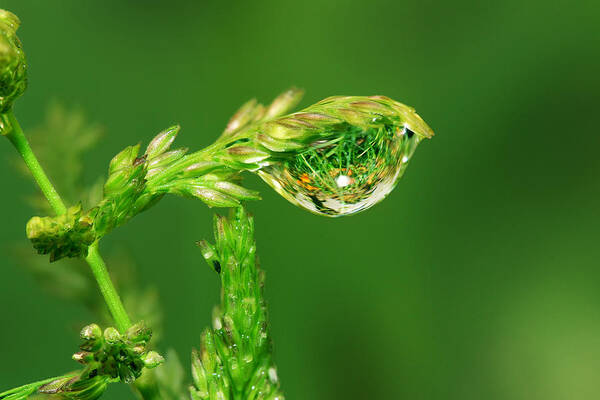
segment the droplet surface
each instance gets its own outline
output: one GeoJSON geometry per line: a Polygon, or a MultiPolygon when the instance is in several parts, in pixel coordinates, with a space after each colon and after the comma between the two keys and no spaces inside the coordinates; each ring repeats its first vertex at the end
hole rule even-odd
{"type": "Polygon", "coordinates": [[[314,213],[332,217],[350,215],[369,208],[384,199],[393,189],[405,170],[422,136],[414,133],[406,125],[384,124],[376,127],[354,127],[343,135],[317,141],[291,157],[266,167],[259,171],[259,176],[289,201],[314,213]]]}

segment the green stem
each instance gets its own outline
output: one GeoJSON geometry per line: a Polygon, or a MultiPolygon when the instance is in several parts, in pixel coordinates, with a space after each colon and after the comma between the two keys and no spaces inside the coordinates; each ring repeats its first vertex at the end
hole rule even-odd
{"type": "Polygon", "coordinates": [[[98,243],[97,241],[88,248],[88,255],[85,259],[89,265],[96,280],[107,305],[119,331],[124,332],[131,326],[130,320],[122,303],[117,291],[112,282],[104,261],[101,256],[98,249],[98,243]]]}
{"type": "Polygon", "coordinates": [[[6,114],[12,128],[6,136],[21,155],[25,163],[31,172],[38,185],[47,199],[53,209],[58,215],[65,214],[67,210],[65,205],[54,187],[48,178],[32,150],[17,119],[11,109],[6,114]]]}
{"type": "MultiPolygon", "coordinates": [[[[10,140],[22,157],[51,206],[58,216],[67,212],[67,209],[60,196],[48,178],[32,150],[28,142],[18,121],[11,110],[5,114],[9,121],[11,128],[5,136],[10,140]]],[[[85,260],[91,268],[94,276],[100,288],[102,294],[119,330],[124,333],[131,325],[130,321],[118,294],[111,280],[104,262],[98,250],[98,243],[96,242],[89,247],[88,255],[85,260]]]]}

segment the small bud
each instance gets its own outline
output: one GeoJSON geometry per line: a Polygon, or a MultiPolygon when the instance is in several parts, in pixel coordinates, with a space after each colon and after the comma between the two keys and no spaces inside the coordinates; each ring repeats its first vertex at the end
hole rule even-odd
{"type": "Polygon", "coordinates": [[[163,196],[163,194],[150,193],[146,193],[138,197],[135,202],[133,208],[136,212],[140,212],[144,211],[148,209],[158,202],[163,196]]]}
{"type": "Polygon", "coordinates": [[[372,113],[390,113],[390,107],[384,105],[371,100],[360,100],[349,103],[349,106],[360,111],[372,113]]]}
{"type": "Polygon", "coordinates": [[[39,254],[50,254],[50,260],[55,261],[67,257],[85,257],[88,251],[88,247],[95,241],[96,237],[92,219],[87,215],[83,214],[81,205],[77,205],[69,208],[66,214],[49,217],[34,217],[29,220],[26,226],[26,232],[28,237],[39,254]]]}
{"type": "Polygon", "coordinates": [[[267,119],[275,118],[288,112],[294,107],[295,107],[304,95],[304,90],[296,88],[291,88],[277,97],[269,106],[267,109],[265,117],[267,119]]]}
{"type": "Polygon", "coordinates": [[[187,178],[188,177],[194,177],[201,176],[221,166],[222,165],[218,163],[213,161],[202,161],[193,164],[187,167],[183,171],[182,176],[187,178]]]}
{"type": "Polygon", "coordinates": [[[214,188],[218,189],[220,192],[225,193],[238,199],[243,200],[259,200],[261,199],[257,191],[250,190],[245,188],[227,181],[221,181],[214,184],[214,188]]]}
{"type": "Polygon", "coordinates": [[[261,128],[261,131],[266,134],[276,139],[280,139],[287,140],[292,139],[301,138],[306,135],[302,127],[294,126],[279,122],[276,120],[265,123],[261,128]]]}
{"type": "Polygon", "coordinates": [[[127,168],[132,166],[139,152],[140,146],[139,144],[134,146],[129,146],[120,152],[110,161],[109,168],[109,176],[116,172],[118,170],[123,168],[127,168]]]}
{"type": "Polygon", "coordinates": [[[302,149],[305,145],[302,143],[291,140],[281,140],[265,134],[259,133],[256,137],[256,142],[263,146],[269,150],[276,152],[287,152],[302,149]]]}
{"type": "Polygon", "coordinates": [[[83,343],[79,346],[81,350],[86,351],[96,351],[101,347],[103,342],[102,337],[102,332],[99,326],[95,324],[91,324],[83,328],[80,334],[83,343]]]}
{"type": "Polygon", "coordinates": [[[201,251],[203,256],[207,262],[212,262],[217,256],[215,248],[209,243],[205,240],[201,240],[196,242],[197,246],[199,247],[201,251]]]}
{"type": "Polygon", "coordinates": [[[145,355],[143,356],[143,360],[146,367],[149,368],[154,368],[163,363],[164,359],[161,355],[154,351],[150,351],[145,355]]]}
{"type": "Polygon", "coordinates": [[[127,336],[128,340],[134,343],[146,343],[151,339],[152,335],[152,330],[146,326],[144,322],[142,321],[130,327],[127,331],[127,336]]]}
{"type": "Polygon", "coordinates": [[[234,133],[244,127],[249,123],[262,117],[264,113],[264,108],[261,104],[257,104],[256,99],[252,99],[244,104],[234,115],[229,121],[226,128],[223,133],[224,136],[228,136],[234,133]]]}
{"type": "MultiPolygon", "coordinates": [[[[148,167],[149,170],[163,166],[166,166],[181,158],[187,151],[187,149],[179,149],[163,153],[153,158],[149,158],[148,167]]],[[[148,174],[146,176],[148,179],[148,174]]]]}
{"type": "Polygon", "coordinates": [[[113,327],[109,327],[107,328],[106,328],[103,335],[106,342],[110,344],[114,344],[121,340],[121,336],[118,331],[118,330],[113,327]]]}
{"type": "Polygon", "coordinates": [[[270,154],[264,151],[248,146],[236,146],[226,149],[227,153],[230,158],[234,161],[246,164],[258,163],[268,158],[269,158],[270,154]]]}
{"type": "Polygon", "coordinates": [[[169,128],[165,130],[160,133],[151,141],[146,150],[145,154],[149,160],[150,160],[160,155],[166,151],[170,146],[174,140],[180,130],[180,126],[176,125],[169,128]]]}
{"type": "Polygon", "coordinates": [[[111,173],[107,179],[104,185],[104,190],[105,194],[110,194],[119,192],[125,185],[129,182],[131,174],[129,170],[125,169],[118,169],[111,173]]]}
{"type": "Polygon", "coordinates": [[[200,399],[204,399],[208,398],[208,377],[205,369],[202,362],[201,356],[196,349],[192,349],[192,375],[200,399]]]}
{"type": "Polygon", "coordinates": [[[144,353],[145,351],[146,350],[144,345],[137,345],[138,346],[134,346],[132,349],[135,354],[140,355],[144,353]]]}
{"type": "Polygon", "coordinates": [[[239,201],[232,197],[215,190],[210,189],[205,187],[197,186],[190,188],[189,192],[192,196],[201,200],[206,203],[210,207],[235,207],[240,205],[239,201]]]}
{"type": "Polygon", "coordinates": [[[96,340],[101,337],[102,337],[102,332],[100,327],[96,324],[91,324],[86,326],[81,330],[80,335],[81,339],[84,340],[96,340]]]}

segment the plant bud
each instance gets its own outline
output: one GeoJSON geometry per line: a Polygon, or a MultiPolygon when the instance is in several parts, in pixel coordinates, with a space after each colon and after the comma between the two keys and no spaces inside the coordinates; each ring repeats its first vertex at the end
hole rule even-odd
{"type": "Polygon", "coordinates": [[[143,361],[145,365],[145,367],[150,368],[154,368],[163,363],[164,359],[161,355],[154,351],[150,351],[143,357],[143,361]]]}
{"type": "Polygon", "coordinates": [[[150,160],[160,155],[166,151],[171,145],[175,139],[180,129],[180,125],[176,125],[169,128],[160,133],[151,141],[147,147],[145,154],[149,160],[150,160]]]}
{"type": "Polygon", "coordinates": [[[257,119],[262,117],[264,113],[264,107],[257,103],[256,99],[252,99],[244,104],[234,115],[229,121],[223,133],[223,136],[229,136],[246,126],[251,122],[257,119]]]}
{"type": "Polygon", "coordinates": [[[291,88],[277,97],[269,106],[266,111],[265,118],[270,119],[277,117],[284,114],[288,112],[297,105],[303,96],[304,92],[302,89],[295,88],[291,88]]]}
{"type": "Polygon", "coordinates": [[[239,201],[232,197],[219,191],[200,186],[195,186],[190,188],[189,192],[191,196],[195,197],[201,200],[205,203],[210,207],[235,207],[240,205],[239,201]]]}
{"type": "Polygon", "coordinates": [[[116,328],[112,327],[109,327],[104,330],[104,336],[103,334],[105,341],[109,344],[114,344],[120,341],[121,340],[121,336],[116,328]]]}
{"type": "Polygon", "coordinates": [[[128,340],[134,343],[146,343],[151,339],[152,335],[152,330],[146,326],[143,321],[137,323],[129,328],[127,331],[127,336],[128,340]]]}
{"type": "Polygon", "coordinates": [[[83,214],[81,205],[77,205],[69,208],[66,214],[49,217],[34,217],[29,220],[26,227],[27,238],[28,237],[39,254],[50,254],[50,262],[55,261],[65,257],[85,257],[88,251],[88,247],[95,241],[96,237],[93,227],[93,220],[87,214],[83,214]]]}
{"type": "Polygon", "coordinates": [[[8,11],[0,9],[0,115],[10,110],[15,99],[19,97],[25,90],[27,85],[27,68],[26,59],[16,32],[20,24],[20,22],[17,16],[8,11]]]}
{"type": "Polygon", "coordinates": [[[109,168],[109,176],[121,169],[126,169],[132,166],[134,163],[140,148],[140,144],[133,146],[129,146],[120,152],[110,161],[109,168]]]}

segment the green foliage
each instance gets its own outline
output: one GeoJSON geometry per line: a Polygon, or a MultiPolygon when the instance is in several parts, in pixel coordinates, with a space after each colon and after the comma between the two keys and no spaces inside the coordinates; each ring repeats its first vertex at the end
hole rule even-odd
{"type": "Polygon", "coordinates": [[[256,251],[253,220],[241,206],[233,211],[230,218],[216,216],[215,221],[215,245],[202,240],[198,243],[207,262],[220,276],[222,285],[221,304],[213,313],[213,329],[207,329],[202,335],[200,352],[194,351],[192,355],[192,368],[194,384],[190,389],[193,400],[215,399],[282,400],[283,396],[280,391],[275,367],[273,363],[271,351],[271,341],[268,330],[266,306],[263,295],[264,274],[258,267],[256,260],[256,251]]]}

